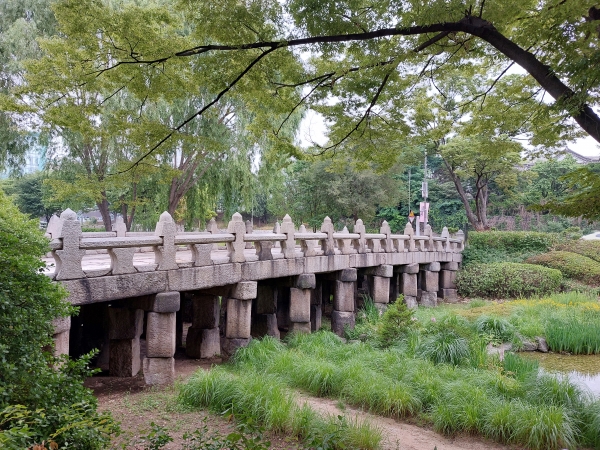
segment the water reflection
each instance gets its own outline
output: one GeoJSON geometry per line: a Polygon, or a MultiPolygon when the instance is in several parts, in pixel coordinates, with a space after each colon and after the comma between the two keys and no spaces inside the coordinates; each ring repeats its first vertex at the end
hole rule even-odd
{"type": "Polygon", "coordinates": [[[523,352],[518,355],[539,361],[540,367],[546,371],[552,373],[566,374],[570,380],[579,385],[587,387],[595,396],[600,396],[600,355],[579,355],[575,356],[550,353],[545,354],[537,352],[523,352]]]}

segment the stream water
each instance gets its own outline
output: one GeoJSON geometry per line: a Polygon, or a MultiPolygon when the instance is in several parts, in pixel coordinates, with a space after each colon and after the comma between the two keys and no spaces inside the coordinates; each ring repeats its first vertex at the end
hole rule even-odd
{"type": "Polygon", "coordinates": [[[565,375],[574,383],[585,387],[596,396],[600,398],[600,355],[576,355],[578,356],[550,353],[526,352],[518,354],[523,357],[537,360],[541,368],[547,372],[565,375]]]}

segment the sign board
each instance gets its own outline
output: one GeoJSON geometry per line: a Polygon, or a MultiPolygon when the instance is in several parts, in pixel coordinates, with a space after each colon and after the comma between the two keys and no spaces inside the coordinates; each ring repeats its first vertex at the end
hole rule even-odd
{"type": "Polygon", "coordinates": [[[420,209],[419,222],[424,223],[428,223],[429,202],[420,202],[420,209]]]}

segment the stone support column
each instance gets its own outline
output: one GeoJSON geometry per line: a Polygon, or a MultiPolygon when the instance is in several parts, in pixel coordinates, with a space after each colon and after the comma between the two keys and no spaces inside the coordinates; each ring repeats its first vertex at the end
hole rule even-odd
{"type": "Polygon", "coordinates": [[[345,269],[340,271],[334,286],[333,310],[331,320],[332,331],[343,338],[345,327],[354,328],[355,324],[355,286],[357,279],[357,269],[345,269]]]}
{"type": "Polygon", "coordinates": [[[322,293],[323,284],[322,279],[316,277],[315,289],[311,290],[311,309],[310,313],[311,325],[311,331],[317,331],[321,328],[322,320],[322,305],[323,291],[322,293]]]}
{"type": "Polygon", "coordinates": [[[289,313],[290,325],[289,332],[311,333],[311,304],[312,292],[316,287],[316,278],[314,274],[303,274],[298,276],[295,283],[295,287],[290,288],[290,308],[289,313]]]}
{"type": "Polygon", "coordinates": [[[237,348],[247,346],[251,337],[251,316],[252,300],[257,297],[257,282],[253,281],[239,282],[234,287],[230,296],[227,301],[227,313],[225,335],[221,343],[221,349],[223,353],[230,355],[234,353],[237,348]]]}
{"type": "Polygon", "coordinates": [[[439,286],[438,297],[445,301],[445,302],[454,303],[458,301],[456,286],[455,282],[457,273],[459,269],[459,262],[446,262],[441,264],[441,269],[439,277],[439,286]]]}
{"type": "Polygon", "coordinates": [[[176,348],[176,313],[180,308],[180,292],[162,292],[150,298],[148,309],[146,333],[147,355],[143,363],[144,378],[147,384],[154,385],[170,384],[174,382],[174,356],[176,348]]]}
{"type": "Polygon", "coordinates": [[[401,272],[400,274],[399,283],[399,291],[404,297],[404,301],[408,308],[417,308],[418,304],[417,299],[417,278],[419,271],[419,264],[414,263],[398,267],[401,272]]]}
{"type": "Polygon", "coordinates": [[[421,305],[431,307],[437,306],[437,298],[439,287],[439,282],[440,262],[433,262],[428,264],[423,265],[420,272],[421,282],[421,297],[420,301],[421,305]]]}
{"type": "Polygon", "coordinates": [[[122,377],[133,377],[140,371],[140,336],[143,331],[144,313],[143,309],[116,308],[109,308],[109,371],[111,376],[122,377]]]}
{"type": "Polygon", "coordinates": [[[62,355],[69,355],[69,344],[71,324],[71,317],[62,317],[62,318],[53,319],[52,323],[54,328],[53,338],[54,344],[54,349],[53,353],[56,358],[62,355]]]}
{"type": "Polygon", "coordinates": [[[393,266],[389,265],[383,265],[366,270],[369,276],[369,283],[371,295],[376,307],[381,311],[385,310],[390,301],[390,281],[393,276],[393,266]]]}
{"type": "Polygon", "coordinates": [[[252,316],[252,322],[251,331],[253,337],[261,337],[267,335],[280,339],[280,334],[277,322],[277,307],[278,287],[271,285],[258,285],[257,290],[257,295],[256,300],[253,305],[252,316]]]}
{"type": "Polygon", "coordinates": [[[186,355],[193,358],[210,358],[221,353],[220,344],[220,330],[219,326],[220,316],[220,307],[219,297],[215,295],[210,295],[196,294],[192,296],[192,326],[188,329],[188,333],[186,339],[186,355]]]}

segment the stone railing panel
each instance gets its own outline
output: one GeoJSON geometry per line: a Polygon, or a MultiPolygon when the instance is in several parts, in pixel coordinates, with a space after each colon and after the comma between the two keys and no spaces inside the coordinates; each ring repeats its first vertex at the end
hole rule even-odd
{"type": "Polygon", "coordinates": [[[54,250],[52,253],[56,263],[55,280],[67,280],[81,278],[85,278],[81,263],[82,259],[85,254],[85,250],[80,248],[81,226],[77,218],[76,213],[69,209],[63,211],[60,217],[60,223],[52,234],[58,235],[55,237],[62,241],[62,245],[60,250],[54,250]]]}
{"type": "Polygon", "coordinates": [[[233,215],[231,220],[228,225],[227,231],[235,236],[234,240],[230,242],[227,242],[227,248],[230,260],[233,263],[240,263],[246,261],[244,251],[246,244],[244,240],[246,229],[245,225],[240,214],[236,212],[233,215]]]}

